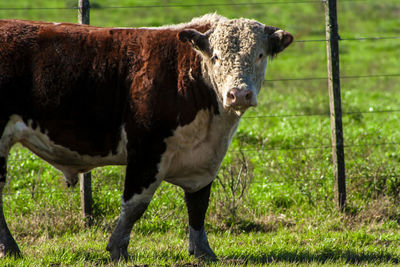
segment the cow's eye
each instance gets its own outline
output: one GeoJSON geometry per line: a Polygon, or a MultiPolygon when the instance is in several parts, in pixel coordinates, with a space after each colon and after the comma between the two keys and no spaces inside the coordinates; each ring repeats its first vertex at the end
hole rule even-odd
{"type": "Polygon", "coordinates": [[[219,60],[218,56],[217,55],[213,55],[211,58],[211,61],[215,64],[217,60],[219,60]]]}
{"type": "Polygon", "coordinates": [[[264,54],[260,53],[258,58],[260,59],[264,56],[262,55],[264,54]]]}

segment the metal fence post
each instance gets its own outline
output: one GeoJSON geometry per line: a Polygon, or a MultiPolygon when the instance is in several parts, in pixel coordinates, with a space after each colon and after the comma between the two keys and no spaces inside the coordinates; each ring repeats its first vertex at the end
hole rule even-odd
{"type": "MultiPolygon", "coordinates": [[[[80,187],[81,203],[82,215],[88,219],[88,224],[91,225],[93,198],[92,200],[91,173],[89,172],[80,176],[80,187]]],[[[90,17],[89,13],[90,11],[90,7],[89,0],[78,0],[78,22],[81,24],[90,24],[90,17]]]]}
{"type": "Polygon", "coordinates": [[[345,168],[344,145],[343,134],[341,101],[340,82],[339,59],[339,40],[340,38],[338,32],[336,0],[323,0],[325,3],[326,37],[328,77],[328,81],[330,105],[330,116],[332,136],[332,156],[334,168],[336,198],[337,204],[340,210],[343,211],[345,206],[346,200],[345,168]]]}
{"type": "Polygon", "coordinates": [[[90,24],[90,7],[89,0],[78,0],[78,23],[83,24],[90,24]]]}

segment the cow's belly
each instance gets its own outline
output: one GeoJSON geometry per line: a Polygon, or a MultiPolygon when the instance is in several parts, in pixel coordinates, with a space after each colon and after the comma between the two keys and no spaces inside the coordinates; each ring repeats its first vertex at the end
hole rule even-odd
{"type": "Polygon", "coordinates": [[[13,143],[18,142],[29,149],[34,153],[54,166],[64,172],[65,176],[72,176],[82,172],[86,172],[95,167],[107,165],[119,165],[126,164],[126,135],[124,130],[116,154],[109,153],[107,156],[97,156],[82,154],[72,150],[67,147],[56,144],[50,138],[48,134],[41,132],[40,127],[34,128],[31,126],[31,122],[25,123],[19,115],[12,115],[5,129],[2,138],[4,145],[7,141],[10,148],[13,143]]]}
{"type": "Polygon", "coordinates": [[[174,132],[173,136],[169,137],[165,140],[167,147],[166,152],[162,155],[159,170],[158,177],[181,187],[188,192],[195,192],[208,185],[211,181],[215,179],[217,172],[229,146],[233,135],[236,130],[238,122],[237,120],[230,121],[223,117],[213,115],[212,111],[206,110],[201,110],[198,114],[193,122],[183,127],[179,127],[174,132]]]}

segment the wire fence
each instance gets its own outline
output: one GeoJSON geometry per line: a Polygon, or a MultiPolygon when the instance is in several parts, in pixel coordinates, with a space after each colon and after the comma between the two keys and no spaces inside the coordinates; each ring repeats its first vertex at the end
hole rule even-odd
{"type": "MultiPolygon", "coordinates": [[[[392,74],[372,74],[362,75],[342,76],[339,78],[343,79],[355,79],[374,78],[396,78],[400,77],[400,74],[396,73],[392,74]]],[[[265,82],[278,82],[297,81],[302,81],[321,80],[326,80],[329,78],[327,77],[301,77],[297,78],[290,78],[270,79],[266,79],[265,82]]]]}
{"type": "MultiPolygon", "coordinates": [[[[199,4],[200,3],[192,4],[184,4],[180,3],[172,4],[143,4],[139,5],[119,6],[102,6],[97,4],[95,5],[91,5],[90,9],[130,9],[153,8],[177,8],[200,7],[215,7],[238,6],[249,6],[272,5],[277,5],[300,4],[322,4],[327,0],[306,0],[304,1],[271,1],[249,2],[227,3],[217,3],[209,4],[211,3],[199,4]]],[[[10,11],[11,10],[78,10],[80,7],[78,5],[70,7],[22,7],[0,7],[0,10],[10,11]]],[[[368,0],[341,0],[341,2],[368,2],[368,0]]]]}
{"type": "MultiPolygon", "coordinates": [[[[108,6],[92,5],[91,9],[96,10],[119,9],[137,9],[160,8],[177,8],[200,7],[215,7],[238,6],[282,5],[311,4],[323,4],[324,0],[311,0],[307,1],[275,1],[228,3],[200,4],[184,4],[180,3],[172,4],[147,4],[124,6],[108,6]]],[[[229,151],[235,153],[250,152],[254,152],[263,153],[273,151],[283,151],[319,150],[324,150],[333,149],[330,143],[325,145],[303,146],[262,147],[255,149],[249,149],[243,148],[239,150],[231,150],[229,151]]],[[[322,113],[315,113],[266,115],[248,116],[242,118],[246,120],[256,119],[302,117],[328,117],[331,115],[327,112],[322,113]]],[[[372,73],[369,74],[341,76],[340,79],[367,79],[390,78],[400,78],[400,73],[372,73]]],[[[0,11],[13,11],[50,10],[79,10],[80,6],[68,7],[27,7],[23,8],[17,7],[0,7],[0,11]]],[[[360,37],[352,38],[350,37],[338,38],[339,42],[355,41],[359,42],[366,41],[400,40],[400,36],[374,36],[372,37],[360,37]]],[[[321,81],[328,80],[328,77],[290,77],[288,78],[274,78],[265,80],[266,83],[304,81],[320,80],[321,81]]],[[[400,109],[395,108],[393,109],[371,110],[357,111],[349,111],[343,112],[343,115],[347,115],[364,114],[368,115],[390,113],[399,113],[400,109]]],[[[345,149],[357,147],[385,147],[389,146],[396,147],[400,145],[399,142],[365,143],[359,144],[344,144],[345,149]]],[[[62,194],[74,192],[76,193],[79,191],[63,190],[44,190],[32,192],[22,192],[2,193],[6,196],[25,194],[30,195],[35,194],[62,194]]],[[[293,42],[299,44],[304,43],[314,43],[318,42],[325,43],[330,40],[325,39],[308,39],[303,40],[296,40],[293,42]]],[[[362,0],[341,0],[341,2],[360,2],[371,3],[374,1],[362,0]]],[[[11,160],[10,163],[18,163],[11,160]]]]}
{"type": "MultiPolygon", "coordinates": [[[[299,117],[310,117],[317,116],[328,117],[331,115],[327,112],[325,113],[320,113],[300,114],[292,114],[272,115],[266,115],[248,116],[244,116],[243,119],[253,119],[274,118],[278,118],[299,117]]],[[[400,112],[400,109],[391,109],[389,110],[382,110],[362,111],[357,111],[343,112],[342,115],[348,115],[363,114],[367,114],[388,113],[395,113],[400,112]]]]}

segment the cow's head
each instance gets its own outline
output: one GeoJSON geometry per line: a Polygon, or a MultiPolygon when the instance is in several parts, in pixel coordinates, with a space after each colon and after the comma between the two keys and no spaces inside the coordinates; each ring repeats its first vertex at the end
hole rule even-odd
{"type": "Polygon", "coordinates": [[[178,37],[181,42],[190,42],[195,50],[201,54],[204,60],[203,70],[206,77],[214,88],[225,110],[233,111],[240,117],[248,107],[257,105],[257,96],[265,76],[265,72],[267,64],[267,60],[282,51],[292,42],[293,38],[291,34],[277,28],[264,25],[255,21],[246,19],[238,19],[234,20],[223,20],[218,22],[215,26],[205,33],[201,33],[193,29],[186,29],[179,32],[178,37]]]}

